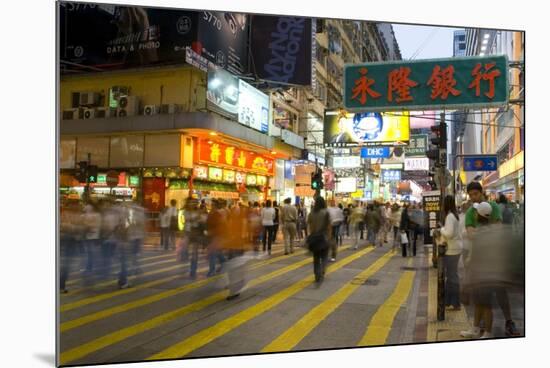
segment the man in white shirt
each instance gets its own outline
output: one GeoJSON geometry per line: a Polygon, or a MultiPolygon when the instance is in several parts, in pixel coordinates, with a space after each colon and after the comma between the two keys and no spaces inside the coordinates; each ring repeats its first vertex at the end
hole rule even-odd
{"type": "Polygon", "coordinates": [[[281,210],[281,219],[283,226],[283,232],[285,248],[285,255],[289,253],[294,253],[294,240],[296,236],[297,228],[298,211],[297,211],[296,207],[291,205],[291,199],[287,197],[284,201],[284,205],[281,210]]]}
{"type": "Polygon", "coordinates": [[[340,227],[344,220],[343,210],[336,206],[335,201],[331,200],[331,205],[328,209],[329,216],[332,228],[333,240],[331,243],[331,247],[332,255],[330,261],[334,263],[337,253],[337,247],[341,242],[341,238],[339,232],[340,227]]]}

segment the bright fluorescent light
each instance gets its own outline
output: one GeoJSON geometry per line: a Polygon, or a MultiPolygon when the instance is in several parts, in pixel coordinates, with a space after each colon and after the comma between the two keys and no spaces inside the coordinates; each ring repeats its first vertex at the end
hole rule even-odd
{"type": "Polygon", "coordinates": [[[487,32],[484,36],[485,39],[488,39],[490,36],[487,32]]]}
{"type": "Polygon", "coordinates": [[[212,136],[216,136],[218,134],[215,132],[210,132],[209,134],[212,136]]]}
{"type": "Polygon", "coordinates": [[[484,56],[485,54],[486,53],[482,52],[478,55],[480,56],[484,56]]]}
{"type": "Polygon", "coordinates": [[[484,51],[488,48],[486,46],[482,46],[481,49],[481,51],[484,51]]]}
{"type": "Polygon", "coordinates": [[[485,45],[488,43],[488,39],[484,39],[486,40],[483,40],[482,44],[485,45]]]}
{"type": "Polygon", "coordinates": [[[210,82],[210,86],[213,90],[214,89],[220,86],[221,84],[221,80],[219,78],[215,78],[210,82]]]}

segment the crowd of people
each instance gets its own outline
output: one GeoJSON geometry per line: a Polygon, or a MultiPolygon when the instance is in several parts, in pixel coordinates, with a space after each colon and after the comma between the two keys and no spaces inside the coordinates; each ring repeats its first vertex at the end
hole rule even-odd
{"type": "MultiPolygon", "coordinates": [[[[424,213],[421,204],[410,203],[356,202],[346,206],[333,200],[327,204],[324,198],[317,197],[309,211],[302,201],[294,205],[289,197],[280,205],[275,201],[247,203],[215,199],[208,201],[188,197],[183,206],[183,228],[180,232],[179,210],[175,199],[159,213],[160,247],[164,250],[175,249],[177,260],[183,264],[189,264],[188,275],[192,280],[197,278],[199,258],[201,254],[205,256],[208,266],[207,278],[225,271],[228,278],[229,299],[237,298],[246,285],[245,277],[247,254],[269,257],[280,232],[284,243],[284,255],[293,254],[297,246],[307,248],[313,257],[313,272],[318,286],[323,282],[327,263],[336,261],[339,248],[347,237],[353,250],[361,246],[382,247],[386,244],[403,257],[416,256],[418,242],[424,235],[424,213]]],[[[504,315],[506,335],[514,336],[518,334],[511,312],[507,291],[512,287],[523,287],[523,216],[517,207],[511,204],[502,195],[497,202],[488,200],[479,182],[472,182],[467,188],[470,200],[457,209],[454,196],[445,196],[443,203],[444,215],[434,236],[447,245],[444,257],[445,273],[445,304],[450,311],[460,310],[465,298],[471,299],[475,311],[473,327],[461,334],[466,337],[491,337],[493,294],[504,315]],[[466,274],[461,278],[458,271],[461,260],[466,274]]],[[[123,289],[131,286],[128,276],[141,274],[138,260],[145,238],[145,209],[133,202],[115,202],[111,198],[89,203],[69,202],[62,207],[60,222],[60,291],[67,293],[67,281],[72,270],[79,268],[83,272],[84,285],[93,285],[95,281],[107,279],[116,268],[118,275],[118,286],[123,289]]]]}

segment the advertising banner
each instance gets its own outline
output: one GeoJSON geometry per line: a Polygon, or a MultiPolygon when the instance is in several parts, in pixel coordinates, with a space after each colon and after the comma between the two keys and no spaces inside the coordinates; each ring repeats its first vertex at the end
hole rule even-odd
{"type": "Polygon", "coordinates": [[[210,164],[236,170],[252,172],[272,176],[274,173],[274,160],[255,153],[251,151],[244,150],[228,145],[221,143],[204,140],[199,140],[198,153],[198,162],[202,164],[210,164]]]}
{"type": "Polygon", "coordinates": [[[239,79],[238,98],[238,121],[242,124],[264,133],[268,133],[269,125],[269,96],[245,82],[239,79]]]}
{"type": "Polygon", "coordinates": [[[336,185],[335,192],[338,193],[351,193],[356,192],[357,188],[356,178],[354,177],[347,177],[343,178],[338,178],[338,182],[337,180],[336,185]]]}
{"type": "Polygon", "coordinates": [[[426,157],[417,157],[413,158],[405,158],[404,166],[404,170],[407,171],[429,171],[429,159],[426,157]]]}
{"type": "Polygon", "coordinates": [[[337,169],[340,168],[352,168],[359,167],[361,163],[361,158],[358,156],[333,156],[333,163],[332,167],[337,169]]]}
{"type": "Polygon", "coordinates": [[[399,170],[381,170],[381,174],[383,182],[396,182],[401,180],[401,171],[399,170]]]}
{"type": "Polygon", "coordinates": [[[437,228],[437,224],[440,220],[440,205],[441,195],[440,191],[431,191],[427,192],[423,192],[422,195],[423,200],[422,200],[424,212],[425,219],[424,230],[424,244],[432,244],[433,240],[433,231],[437,228]]]}
{"type": "Polygon", "coordinates": [[[503,55],[480,56],[472,57],[364,63],[344,66],[344,107],[351,111],[378,111],[447,109],[493,107],[507,104],[509,95],[507,58],[503,55]]]}
{"type": "Polygon", "coordinates": [[[389,158],[390,156],[390,147],[362,147],[361,150],[361,158],[389,158]]]}
{"type": "Polygon", "coordinates": [[[253,15],[251,23],[251,46],[253,62],[249,71],[260,79],[287,84],[300,85],[312,85],[312,45],[313,33],[312,22],[310,18],[282,16],[253,15]]]}
{"type": "Polygon", "coordinates": [[[330,111],[325,113],[324,122],[324,143],[325,147],[371,146],[392,145],[405,145],[409,140],[410,130],[408,113],[380,114],[382,113],[348,113],[344,111],[330,111]]]}
{"type": "Polygon", "coordinates": [[[295,165],[294,161],[285,161],[285,168],[284,175],[285,179],[294,180],[296,172],[295,167],[295,165]]]}
{"type": "MultiPolygon", "coordinates": [[[[247,42],[249,22],[247,15],[238,13],[203,11],[193,11],[147,7],[63,2],[60,5],[60,58],[63,69],[81,70],[86,72],[149,66],[159,64],[182,64],[191,58],[196,61],[200,60],[186,52],[186,47],[191,47],[198,55],[236,74],[242,74],[248,70],[248,59],[247,42]]],[[[205,65],[201,62],[198,66],[205,65]]]]}
{"type": "Polygon", "coordinates": [[[237,121],[239,113],[239,79],[230,73],[215,65],[210,63],[208,67],[207,96],[208,108],[230,118],[237,121]]]}
{"type": "Polygon", "coordinates": [[[207,11],[198,12],[198,37],[195,47],[199,54],[210,61],[234,74],[239,75],[244,73],[248,67],[247,63],[248,57],[247,47],[248,27],[248,15],[238,13],[207,11]]]}
{"type": "Polygon", "coordinates": [[[419,134],[417,135],[411,135],[408,147],[404,147],[405,156],[425,156],[428,149],[428,134],[419,134]]]}

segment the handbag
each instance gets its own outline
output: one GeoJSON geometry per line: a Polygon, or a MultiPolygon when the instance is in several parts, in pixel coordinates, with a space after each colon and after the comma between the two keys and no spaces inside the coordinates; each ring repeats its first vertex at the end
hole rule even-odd
{"type": "Polygon", "coordinates": [[[401,239],[401,244],[407,244],[409,242],[408,239],[407,234],[406,232],[402,232],[400,235],[401,239]]]}
{"type": "Polygon", "coordinates": [[[312,234],[308,235],[306,241],[308,249],[312,252],[314,252],[322,250],[328,248],[329,245],[325,235],[321,233],[315,233],[317,234],[312,234]]]}

